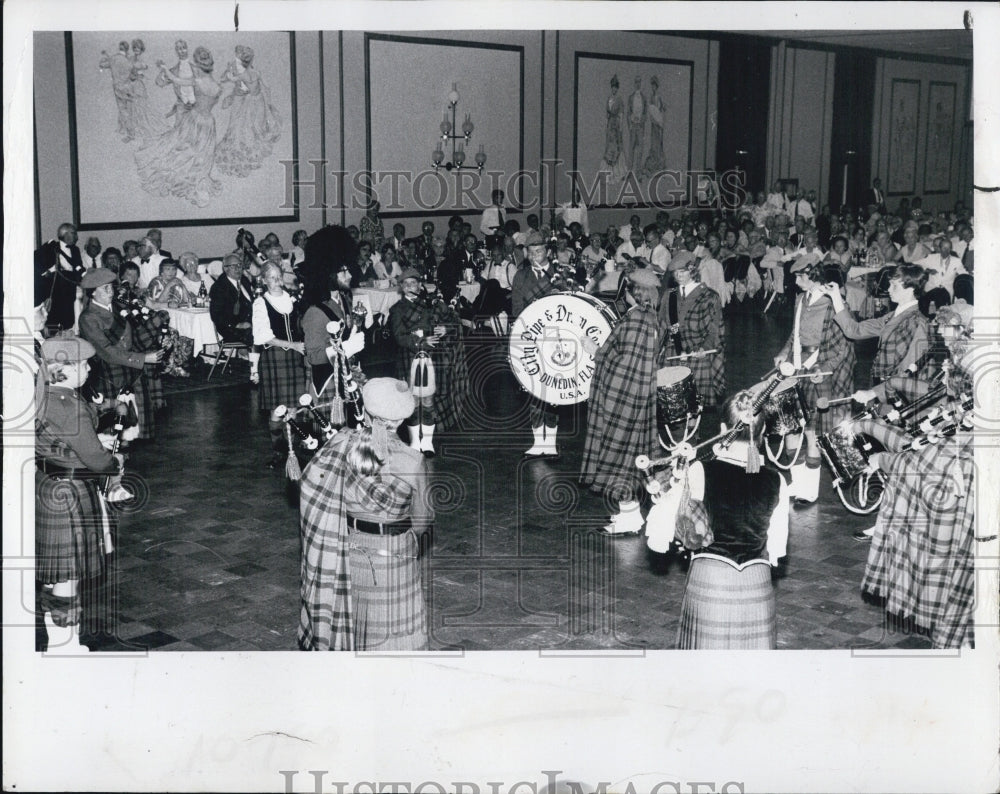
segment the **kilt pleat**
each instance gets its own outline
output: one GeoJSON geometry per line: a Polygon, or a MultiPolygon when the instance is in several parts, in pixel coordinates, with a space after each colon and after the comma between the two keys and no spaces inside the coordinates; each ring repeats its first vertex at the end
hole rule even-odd
{"type": "Polygon", "coordinates": [[[105,563],[104,534],[106,528],[111,530],[109,513],[102,508],[99,490],[100,478],[68,479],[36,471],[36,525],[35,529],[36,563],[36,580],[46,584],[70,580],[83,580],[102,575],[105,563]]]}
{"type": "Polygon", "coordinates": [[[299,397],[307,391],[307,373],[305,359],[300,353],[275,347],[268,347],[262,351],[259,364],[260,386],[259,406],[261,410],[271,410],[279,405],[286,405],[293,409],[298,406],[299,397]]]}
{"type": "Polygon", "coordinates": [[[765,562],[753,563],[740,570],[721,560],[697,556],[692,559],[683,599],[677,644],[678,649],[774,649],[776,645],[776,610],[770,568],[765,562]]]}
{"type": "Polygon", "coordinates": [[[349,535],[351,592],[354,621],[355,650],[388,651],[426,650],[428,645],[428,624],[422,588],[417,539],[411,531],[395,536],[350,531],[349,535]]]}

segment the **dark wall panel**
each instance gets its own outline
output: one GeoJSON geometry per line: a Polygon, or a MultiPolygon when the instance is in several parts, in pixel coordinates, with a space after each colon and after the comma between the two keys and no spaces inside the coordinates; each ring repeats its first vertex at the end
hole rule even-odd
{"type": "Polygon", "coordinates": [[[751,39],[727,38],[720,41],[718,93],[718,118],[716,167],[719,172],[738,167],[745,171],[748,190],[765,190],[767,133],[771,60],[771,46],[751,39]]]}
{"type": "MultiPolygon", "coordinates": [[[[875,54],[843,52],[837,54],[834,78],[833,118],[830,169],[830,196],[831,210],[835,211],[840,207],[844,194],[844,165],[848,165],[846,203],[856,211],[864,193],[876,175],[872,173],[872,131],[876,65],[875,54]]],[[[881,175],[884,190],[886,182],[885,175],[881,175]]]]}

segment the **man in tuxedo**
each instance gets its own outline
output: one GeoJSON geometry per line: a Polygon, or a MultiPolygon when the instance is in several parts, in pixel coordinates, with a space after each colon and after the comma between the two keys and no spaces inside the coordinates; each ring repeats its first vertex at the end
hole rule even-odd
{"type": "Polygon", "coordinates": [[[159,276],[159,265],[166,257],[160,253],[154,241],[148,236],[142,239],[138,255],[130,260],[139,266],[140,276],[138,284],[138,289],[146,289],[151,281],[159,276]]]}
{"type": "Polygon", "coordinates": [[[436,280],[442,296],[446,301],[450,301],[458,291],[458,285],[466,269],[478,270],[477,257],[477,241],[475,235],[469,234],[464,239],[462,247],[452,251],[438,267],[436,280]]]}
{"type": "Polygon", "coordinates": [[[885,195],[882,189],[880,178],[877,177],[872,180],[872,187],[865,192],[864,201],[869,216],[872,212],[878,212],[885,216],[887,212],[885,201],[885,195]]]}
{"type": "Polygon", "coordinates": [[[224,276],[214,283],[210,292],[210,316],[223,341],[242,342],[252,344],[251,324],[252,318],[253,289],[249,280],[243,273],[243,265],[238,255],[231,253],[225,257],[223,264],[224,276]]]}
{"type": "Polygon", "coordinates": [[[156,227],[148,230],[146,237],[150,239],[154,244],[158,253],[167,259],[173,259],[172,253],[162,248],[162,231],[156,227]]]}
{"type": "MultiPolygon", "coordinates": [[[[173,116],[175,125],[179,122],[183,111],[195,104],[193,85],[180,85],[167,79],[160,73],[155,79],[155,84],[160,87],[172,86],[176,96],[175,106],[167,113],[165,117],[173,116]]],[[[193,68],[188,59],[188,46],[185,40],[176,40],[175,49],[179,62],[168,70],[176,77],[188,80],[193,79],[193,68]]]]}
{"type": "Polygon", "coordinates": [[[99,256],[102,250],[100,240],[95,236],[90,236],[87,240],[83,250],[82,257],[83,267],[89,270],[97,267],[101,267],[101,261],[99,256]]]}
{"type": "Polygon", "coordinates": [[[57,239],[48,241],[35,252],[35,306],[40,305],[48,299],[50,304],[47,326],[52,332],[72,329],[76,320],[75,302],[78,288],[85,268],[80,250],[76,244],[78,237],[74,224],[64,223],[58,228],[57,239]]]}

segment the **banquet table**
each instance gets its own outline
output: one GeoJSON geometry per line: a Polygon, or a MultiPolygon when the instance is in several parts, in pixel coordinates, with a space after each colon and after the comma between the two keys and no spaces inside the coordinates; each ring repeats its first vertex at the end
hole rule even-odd
{"type": "Polygon", "coordinates": [[[165,308],[170,317],[171,327],[178,331],[180,335],[190,338],[194,341],[193,356],[199,356],[206,346],[217,344],[215,329],[208,308],[165,308]]]}
{"type": "Polygon", "coordinates": [[[481,287],[480,283],[477,280],[472,282],[460,282],[459,286],[459,290],[461,294],[468,302],[473,303],[480,293],[481,287]]]}
{"type": "Polygon", "coordinates": [[[368,316],[373,317],[377,312],[387,316],[391,307],[402,298],[398,288],[382,289],[366,287],[358,287],[353,289],[353,295],[355,302],[361,302],[368,310],[368,316]]]}

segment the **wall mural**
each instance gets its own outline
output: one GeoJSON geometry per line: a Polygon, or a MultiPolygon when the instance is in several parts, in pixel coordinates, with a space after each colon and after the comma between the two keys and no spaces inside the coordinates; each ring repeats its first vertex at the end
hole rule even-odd
{"type": "Polygon", "coordinates": [[[954,145],[955,107],[957,88],[956,83],[930,81],[928,99],[929,114],[926,135],[926,168],[924,176],[924,194],[947,193],[951,190],[951,168],[954,145]]]}
{"type": "Polygon", "coordinates": [[[916,189],[917,132],[919,117],[920,95],[920,82],[915,80],[893,79],[891,84],[890,129],[888,164],[887,191],[889,195],[912,195],[916,189]]]}
{"type": "Polygon", "coordinates": [[[228,218],[294,218],[295,209],[286,205],[286,170],[281,160],[294,160],[294,60],[291,33],[150,33],[130,35],[104,32],[71,34],[71,122],[75,139],[77,190],[74,198],[82,226],[111,228],[155,221],[160,224],[199,222],[228,218]]]}
{"type": "MultiPolygon", "coordinates": [[[[589,185],[599,178],[607,180],[607,205],[616,205],[619,194],[628,193],[628,203],[644,203],[651,179],[669,169],[683,172],[690,168],[690,146],[693,66],[692,62],[578,53],[575,119],[575,166],[589,185]]],[[[663,191],[678,187],[673,180],[659,177],[653,182],[663,191]]]]}

